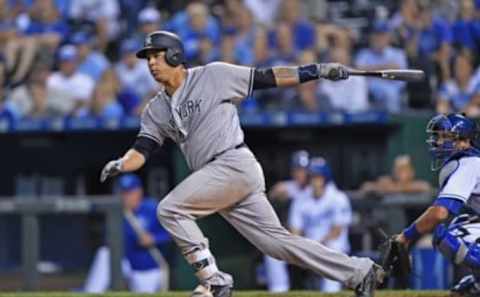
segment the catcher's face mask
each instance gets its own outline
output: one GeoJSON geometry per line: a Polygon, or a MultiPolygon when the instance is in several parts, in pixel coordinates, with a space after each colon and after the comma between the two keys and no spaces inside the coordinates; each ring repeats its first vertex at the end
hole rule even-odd
{"type": "Polygon", "coordinates": [[[433,158],[432,166],[432,170],[439,169],[450,157],[459,152],[470,148],[470,146],[464,146],[460,145],[460,141],[467,141],[474,147],[478,132],[476,123],[462,114],[450,114],[448,115],[438,115],[432,118],[428,124],[426,131],[429,136],[427,139],[427,143],[429,146],[429,150],[433,158]]]}
{"type": "Polygon", "coordinates": [[[426,142],[429,147],[429,151],[432,157],[432,164],[431,166],[432,170],[436,170],[440,168],[443,164],[446,159],[447,159],[457,151],[456,146],[456,142],[459,138],[457,134],[451,131],[452,127],[450,122],[447,117],[443,115],[440,115],[435,117],[428,123],[426,131],[428,135],[426,142]]]}

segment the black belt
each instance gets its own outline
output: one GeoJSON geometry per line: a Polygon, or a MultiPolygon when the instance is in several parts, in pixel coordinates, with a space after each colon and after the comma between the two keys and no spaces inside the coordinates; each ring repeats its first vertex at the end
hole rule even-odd
{"type": "Polygon", "coordinates": [[[243,147],[247,147],[247,145],[243,142],[237,145],[233,148],[229,148],[222,151],[214,155],[207,163],[209,163],[213,161],[221,155],[225,153],[230,150],[234,149],[238,149],[243,147]]]}

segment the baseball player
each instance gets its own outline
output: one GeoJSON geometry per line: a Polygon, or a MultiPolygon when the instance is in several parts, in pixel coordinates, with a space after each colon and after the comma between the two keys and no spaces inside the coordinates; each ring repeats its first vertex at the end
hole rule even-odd
{"type": "MultiPolygon", "coordinates": [[[[300,150],[293,153],[291,157],[290,166],[291,179],[289,180],[279,182],[273,186],[268,195],[271,200],[284,202],[285,201],[293,200],[305,194],[309,188],[308,176],[309,154],[306,150],[300,150]]],[[[285,292],[290,289],[290,281],[287,263],[265,255],[264,262],[268,291],[275,293],[285,292]]],[[[289,202],[288,207],[282,208],[276,208],[277,215],[284,226],[287,224],[288,216],[288,209],[291,205],[289,202]]]]}
{"type": "MultiPolygon", "coordinates": [[[[125,256],[122,262],[122,272],[125,278],[128,282],[129,289],[134,292],[143,293],[154,293],[169,285],[163,282],[162,274],[168,266],[164,263],[159,262],[156,258],[156,254],[160,253],[157,247],[170,241],[170,237],[158,222],[156,218],[156,202],[152,199],[144,199],[142,185],[139,177],[133,174],[124,174],[118,181],[117,188],[123,200],[125,215],[123,226],[124,238],[124,248],[125,256]]],[[[110,250],[106,247],[100,247],[97,252],[90,270],[85,284],[84,291],[90,293],[101,293],[108,289],[110,282],[110,250]]]]}
{"type": "Polygon", "coordinates": [[[185,258],[195,270],[200,283],[191,296],[205,296],[224,297],[231,296],[233,281],[232,276],[219,270],[205,238],[195,221],[199,218],[218,212],[244,236],[265,254],[309,269],[328,278],[344,283],[347,287],[354,288],[358,296],[372,296],[378,282],[383,280],[383,269],[368,258],[349,257],[313,241],[292,234],[282,227],[265,194],[265,186],[262,168],[245,143],[236,107],[237,103],[257,89],[294,86],[301,83],[322,78],[336,80],[348,78],[347,68],[339,64],[317,64],[259,69],[218,62],[187,69],[184,65],[185,61],[182,41],[175,34],[164,31],[154,31],[146,37],[144,47],[136,53],[138,58],[147,60],[151,74],[163,87],[144,109],[141,119],[141,128],[133,147],[121,158],[108,162],[102,171],[101,181],[115,174],[137,170],[143,166],[153,151],[169,138],[178,144],[193,172],[170,192],[158,205],[157,216],[161,223],[173,237],[185,258]]]}
{"type": "Polygon", "coordinates": [[[428,142],[433,159],[432,169],[440,169],[439,178],[440,191],[436,200],[417,220],[396,237],[396,240],[406,247],[421,237],[422,235],[433,231],[433,245],[445,256],[451,260],[454,264],[466,266],[472,270],[472,274],[464,278],[452,288],[453,295],[468,296],[480,296],[480,218],[480,150],[474,145],[478,130],[475,122],[461,114],[442,115],[434,116],[427,125],[428,142]]]}
{"type": "Polygon", "coordinates": [[[306,150],[300,150],[293,153],[291,157],[290,165],[291,179],[286,181],[279,182],[273,186],[269,194],[269,198],[277,200],[283,200],[294,199],[299,196],[303,195],[308,189],[309,182],[308,181],[308,176],[309,154],[306,150]]]}
{"type": "MultiPolygon", "coordinates": [[[[289,223],[289,227],[293,234],[297,234],[321,243],[330,248],[336,250],[346,253],[350,252],[350,247],[348,237],[348,227],[351,222],[351,207],[348,197],[336,187],[330,168],[325,160],[320,157],[311,159],[309,167],[310,182],[311,186],[304,197],[300,197],[294,200],[290,210],[289,223]]],[[[340,291],[342,287],[341,283],[315,276],[312,279],[312,288],[331,293],[340,291]]]]}

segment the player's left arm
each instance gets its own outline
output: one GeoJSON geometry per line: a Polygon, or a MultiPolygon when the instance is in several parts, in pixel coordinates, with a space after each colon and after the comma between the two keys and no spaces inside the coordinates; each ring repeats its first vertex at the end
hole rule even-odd
{"type": "Polygon", "coordinates": [[[450,175],[441,190],[432,206],[427,209],[418,219],[401,233],[397,239],[407,245],[411,242],[419,238],[423,235],[431,232],[440,224],[452,216],[458,215],[471,194],[476,185],[478,175],[477,170],[478,160],[469,160],[469,158],[459,159],[456,169],[450,175]]]}
{"type": "Polygon", "coordinates": [[[211,80],[221,102],[225,102],[226,99],[233,102],[238,102],[247,97],[251,96],[253,90],[281,87],[289,87],[298,85],[306,82],[323,78],[333,80],[347,79],[349,75],[349,70],[346,66],[336,63],[329,63],[313,64],[298,66],[281,66],[269,68],[255,68],[221,62],[213,62],[205,66],[206,74],[211,80]]]}
{"type": "Polygon", "coordinates": [[[336,80],[347,79],[349,75],[348,68],[342,64],[336,63],[320,63],[318,64],[313,64],[297,66],[281,66],[269,68],[263,68],[255,69],[253,79],[253,90],[277,87],[288,87],[295,86],[302,83],[323,78],[323,79],[336,80]]]}

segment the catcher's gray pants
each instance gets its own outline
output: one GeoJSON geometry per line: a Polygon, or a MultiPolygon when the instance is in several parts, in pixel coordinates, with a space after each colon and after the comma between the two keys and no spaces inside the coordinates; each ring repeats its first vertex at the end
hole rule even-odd
{"type": "MultiPolygon", "coordinates": [[[[344,254],[330,249],[317,242],[298,236],[294,236],[282,227],[272,207],[266,197],[264,178],[262,168],[248,148],[241,148],[228,151],[199,170],[194,172],[169,193],[159,204],[157,211],[158,217],[161,223],[173,237],[190,264],[195,264],[188,256],[192,253],[208,249],[208,242],[195,222],[196,219],[213,213],[218,212],[245,237],[253,244],[264,253],[278,259],[309,269],[318,274],[327,278],[341,282],[352,289],[361,281],[371,267],[373,263],[370,259],[351,257],[344,254]]],[[[222,285],[231,283],[232,279],[227,274],[219,273],[228,277],[212,278],[211,284],[222,285]]],[[[198,269],[203,267],[205,265],[193,265],[198,269]]],[[[206,281],[199,276],[201,283],[206,281]]]]}

